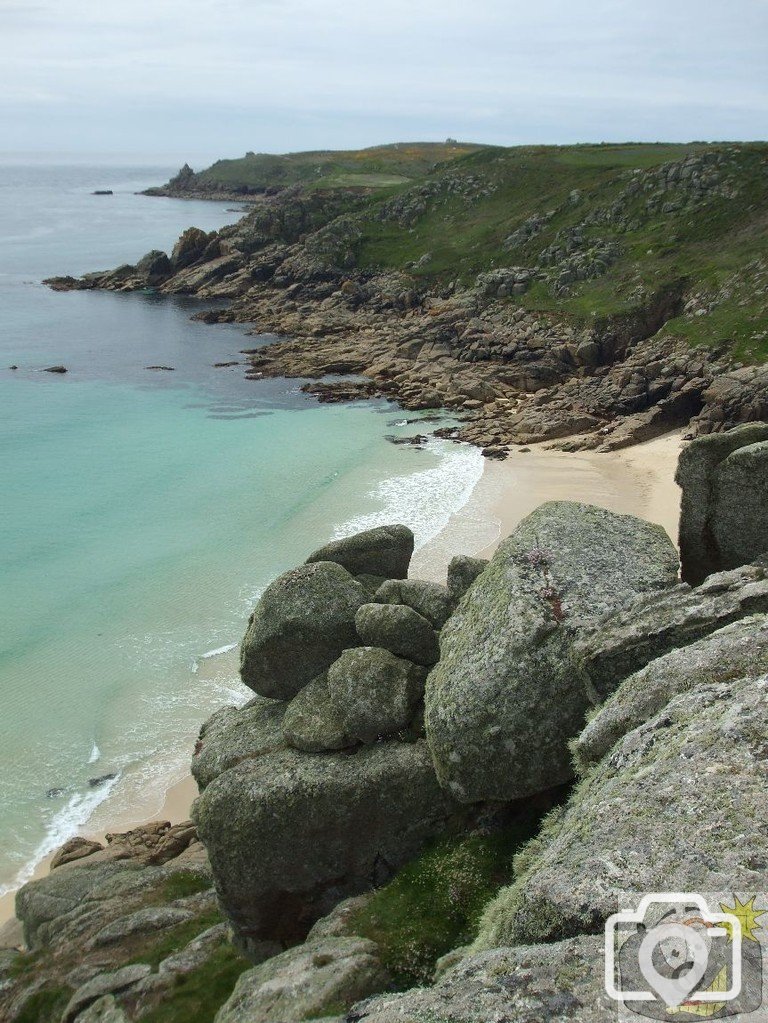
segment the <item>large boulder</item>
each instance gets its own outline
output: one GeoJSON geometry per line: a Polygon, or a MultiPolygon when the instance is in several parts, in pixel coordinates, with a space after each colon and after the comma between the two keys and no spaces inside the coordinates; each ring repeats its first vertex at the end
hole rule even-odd
{"type": "Polygon", "coordinates": [[[487,907],[476,946],[482,948],[557,940],[582,933],[599,933],[622,892],[763,892],[768,884],[768,790],[765,785],[766,735],[768,731],[768,676],[729,678],[727,668],[721,681],[699,685],[674,697],[661,712],[627,734],[576,790],[560,819],[552,819],[521,864],[521,872],[513,886],[502,890],[487,907]]]}
{"type": "Polygon", "coordinates": [[[207,233],[196,227],[190,227],[183,232],[174,246],[171,257],[171,262],[174,273],[192,264],[202,257],[208,247],[211,237],[207,233]]]}
{"type": "Polygon", "coordinates": [[[683,580],[695,585],[712,573],[746,563],[768,551],[768,521],[766,517],[766,495],[768,491],[768,455],[762,442],[768,441],[768,423],[751,423],[727,432],[697,438],[681,452],[675,479],[682,489],[679,539],[683,580]],[[740,455],[740,449],[751,449],[740,455]]]}
{"type": "Polygon", "coordinates": [[[345,1009],[360,999],[387,988],[391,981],[379,958],[377,947],[372,941],[356,937],[328,937],[294,947],[241,974],[233,993],[217,1014],[215,1023],[298,1023],[345,1009]]]}
{"type": "Polygon", "coordinates": [[[136,265],[136,273],[148,286],[153,287],[158,285],[165,281],[172,273],[171,263],[166,253],[160,250],[152,250],[142,257],[136,265]]]}
{"type": "Polygon", "coordinates": [[[623,680],[658,657],[698,640],[737,620],[754,613],[768,613],[768,566],[757,564],[713,575],[695,589],[683,584],[641,598],[601,622],[578,639],[575,650],[581,668],[588,680],[593,702],[598,703],[614,692],[623,680]]]}
{"type": "Polygon", "coordinates": [[[448,566],[447,575],[447,585],[451,599],[456,603],[462,598],[472,584],[489,564],[489,560],[463,555],[458,555],[451,559],[448,566]]]}
{"type": "Polygon", "coordinates": [[[285,742],[294,748],[309,753],[338,750],[356,744],[345,732],[344,726],[331,701],[326,672],[308,684],[289,704],[282,725],[282,732],[285,742]]]}
{"type": "Polygon", "coordinates": [[[426,731],[439,779],[455,797],[464,802],[520,798],[564,782],[573,775],[567,743],[580,729],[588,702],[584,680],[573,653],[574,637],[592,621],[630,601],[640,593],[669,586],[676,580],[678,561],[674,546],[661,528],[630,516],[617,515],[600,508],[567,502],[552,502],[539,507],[500,546],[489,565],[474,582],[441,633],[441,660],[429,676],[426,689],[426,731]]]}
{"type": "Polygon", "coordinates": [[[657,714],[674,696],[698,685],[719,680],[726,676],[738,677],[753,673],[768,673],[768,615],[748,617],[725,627],[698,641],[675,650],[655,660],[623,682],[618,689],[596,713],[572,745],[575,761],[582,775],[602,759],[625,734],[657,714]]]}
{"type": "Polygon", "coordinates": [[[410,661],[396,656],[385,649],[374,647],[359,647],[345,651],[328,671],[328,688],[332,705],[345,734],[354,740],[371,743],[379,738],[405,729],[413,716],[416,705],[423,695],[426,671],[410,661]]]}
{"type": "Polygon", "coordinates": [[[404,604],[386,604],[372,603],[362,605],[356,613],[355,622],[358,635],[365,646],[380,647],[400,657],[406,658],[420,665],[433,665],[439,658],[439,646],[437,634],[429,621],[412,608],[404,604]]]}
{"type": "Polygon", "coordinates": [[[322,560],[287,571],[267,587],[251,616],[241,647],[241,677],[244,683],[261,696],[280,699],[291,699],[309,682],[328,668],[346,647],[353,646],[357,641],[354,619],[357,609],[369,599],[365,589],[339,564],[322,560]]]}
{"type": "Polygon", "coordinates": [[[393,579],[387,581],[376,591],[374,601],[384,604],[400,604],[408,606],[430,622],[435,629],[441,629],[452,612],[453,606],[451,595],[446,587],[434,582],[414,579],[397,580],[393,579]]]}
{"type": "Polygon", "coordinates": [[[384,994],[369,999],[355,1006],[348,1018],[364,1023],[496,1023],[613,1023],[617,1018],[617,1004],[607,996],[604,986],[604,954],[602,937],[584,936],[557,943],[518,948],[502,948],[466,956],[432,987],[411,990],[401,994],[384,994]]]}
{"type": "Polygon", "coordinates": [[[200,790],[204,789],[212,780],[224,771],[241,762],[281,748],[285,745],[282,729],[283,718],[286,712],[286,704],[281,701],[270,700],[257,696],[242,708],[226,707],[218,711],[203,725],[193,758],[191,770],[200,790]]]}
{"type": "Polygon", "coordinates": [[[428,840],[441,833],[457,807],[439,787],[425,742],[403,743],[392,741],[359,747],[352,753],[311,755],[288,749],[241,763],[211,782],[193,806],[193,814],[210,856],[220,902],[233,923],[241,946],[253,952],[263,940],[294,942],[304,936],[309,926],[342,898],[366,891],[371,885],[385,882],[398,867],[414,857],[428,840]]]}
{"type": "Polygon", "coordinates": [[[404,525],[387,525],[364,531],[329,543],[312,554],[307,560],[307,564],[318,562],[334,562],[342,566],[353,575],[377,576],[392,579],[406,579],[414,545],[414,537],[412,531],[404,525]]]}

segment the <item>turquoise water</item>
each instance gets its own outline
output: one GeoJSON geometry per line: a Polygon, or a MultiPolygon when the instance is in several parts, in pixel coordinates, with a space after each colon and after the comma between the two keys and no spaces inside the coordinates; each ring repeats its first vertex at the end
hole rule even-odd
{"type": "Polygon", "coordinates": [[[158,796],[186,763],[200,723],[217,705],[247,697],[223,651],[238,640],[254,601],[267,582],[330,537],[393,518],[410,523],[423,544],[466,500],[482,470],[477,451],[437,442],[426,452],[390,444],[385,435],[407,430],[399,411],[381,403],[321,407],[300,393],[298,381],[245,381],[240,367],[212,368],[260,342],[234,326],[211,327],[188,320],[195,303],[147,296],[91,293],[54,294],[39,284],[41,277],[134,261],[150,247],[167,247],[191,222],[209,230],[237,218],[225,205],[150,199],[132,194],[138,188],[167,178],[170,168],[0,168],[0,698],[0,893],[24,879],[33,863],[80,827],[86,830],[94,812],[119,816],[138,800],[158,796]],[[62,377],[40,372],[54,362],[69,367],[62,377]],[[174,366],[173,373],[146,370],[152,363],[174,366]],[[99,187],[116,189],[113,197],[90,196],[99,187]],[[93,786],[89,780],[110,774],[116,777],[93,786]]]}

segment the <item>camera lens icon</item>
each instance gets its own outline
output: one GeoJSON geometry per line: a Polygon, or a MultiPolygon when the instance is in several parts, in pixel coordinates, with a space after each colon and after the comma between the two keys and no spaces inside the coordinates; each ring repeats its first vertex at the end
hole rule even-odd
{"type": "Polygon", "coordinates": [[[725,1003],[738,998],[742,988],[741,922],[734,914],[710,911],[703,897],[695,893],[654,893],[642,897],[635,911],[615,913],[605,923],[605,989],[609,996],[620,1002],[657,1002],[669,1008],[677,1007],[694,996],[696,1003],[725,1003]],[[713,986],[702,983],[711,971],[713,959],[719,977],[728,979],[713,986]]]}

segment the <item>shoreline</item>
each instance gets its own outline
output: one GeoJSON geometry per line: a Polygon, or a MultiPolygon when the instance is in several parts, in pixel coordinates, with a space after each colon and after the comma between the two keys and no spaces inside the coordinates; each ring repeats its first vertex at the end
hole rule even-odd
{"type": "MultiPolygon", "coordinates": [[[[636,515],[663,526],[676,543],[679,491],[674,481],[674,471],[682,444],[682,429],[616,452],[598,453],[591,451],[568,453],[543,447],[513,448],[508,458],[500,461],[485,459],[482,474],[462,507],[453,513],[440,532],[414,553],[411,569],[415,577],[444,582],[448,563],[456,553],[489,558],[500,542],[528,514],[547,500],[571,500],[597,504],[616,512],[636,515]]],[[[178,767],[168,777],[162,798],[157,793],[153,799],[104,822],[111,802],[108,798],[75,833],[104,843],[106,832],[120,833],[156,820],[168,820],[173,824],[187,820],[198,789],[190,773],[179,776],[178,767]]],[[[0,897],[0,927],[14,918],[15,891],[0,897]]],[[[230,649],[221,652],[210,667],[230,666],[236,675],[236,652],[230,649]]],[[[48,874],[53,852],[36,864],[29,881],[48,874]]],[[[190,750],[195,740],[190,736],[190,750]]]]}

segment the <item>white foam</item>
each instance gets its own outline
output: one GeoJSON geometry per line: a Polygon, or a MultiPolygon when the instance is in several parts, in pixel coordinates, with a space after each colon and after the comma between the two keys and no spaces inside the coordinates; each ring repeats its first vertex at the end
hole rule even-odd
{"type": "Polygon", "coordinates": [[[440,439],[432,439],[425,449],[440,457],[438,465],[426,470],[389,478],[378,483],[369,496],[381,506],[375,511],[356,516],[340,524],[333,533],[336,539],[394,521],[408,525],[414,532],[417,549],[425,545],[443,530],[452,516],[468,502],[483,473],[484,458],[478,448],[440,439]]]}
{"type": "Polygon", "coordinates": [[[97,744],[94,741],[92,748],[88,761],[88,764],[92,764],[97,762],[101,756],[101,752],[97,744]]]}
{"type": "Polygon", "coordinates": [[[198,660],[206,660],[229,652],[237,648],[238,642],[234,642],[211,650],[199,655],[198,660]]]}
{"type": "Polygon", "coordinates": [[[45,836],[27,863],[18,872],[11,882],[0,886],[0,897],[15,891],[32,877],[36,868],[43,860],[76,834],[88,821],[98,806],[107,799],[120,778],[120,774],[87,792],[77,793],[70,798],[66,805],[53,815],[47,827],[45,836]]]}

